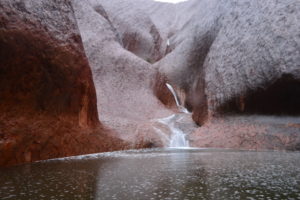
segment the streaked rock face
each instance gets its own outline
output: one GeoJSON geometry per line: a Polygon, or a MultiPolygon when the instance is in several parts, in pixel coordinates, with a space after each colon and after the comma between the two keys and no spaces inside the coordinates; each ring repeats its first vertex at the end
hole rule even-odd
{"type": "Polygon", "coordinates": [[[0,4],[1,15],[0,22],[0,105],[0,164],[12,164],[37,160],[99,151],[109,149],[104,147],[106,142],[99,142],[105,138],[102,132],[98,118],[95,90],[89,65],[84,52],[80,36],[70,1],[17,1],[3,0],[0,4]]]}
{"type": "Polygon", "coordinates": [[[81,40],[73,14],[69,2],[65,2],[59,1],[53,4],[43,1],[36,3],[32,1],[2,1],[1,36],[1,95],[1,100],[2,109],[7,109],[7,111],[16,110],[25,113],[26,108],[39,112],[49,113],[55,115],[72,115],[77,118],[77,124],[83,127],[91,126],[98,123],[97,110],[95,106],[96,101],[93,83],[91,77],[91,73],[82,46],[81,40]]]}
{"type": "Polygon", "coordinates": [[[187,130],[191,133],[190,138],[193,146],[246,148],[264,148],[297,149],[299,134],[298,117],[300,113],[300,34],[300,3],[296,0],[265,1],[253,0],[192,0],[177,4],[160,3],[149,0],[80,0],[51,2],[44,0],[36,2],[30,0],[15,1],[3,0],[0,4],[0,60],[0,151],[1,163],[17,163],[47,158],[129,147],[122,142],[127,141],[130,147],[161,146],[167,142],[161,135],[166,128],[156,123],[155,119],[163,118],[176,113],[175,101],[165,84],[169,83],[175,88],[181,101],[192,114],[193,121],[202,127],[190,126],[187,130]],[[227,117],[228,112],[240,116],[245,115],[260,114],[261,125],[251,126],[251,117],[227,117]],[[295,115],[281,120],[263,116],[270,115],[295,115]],[[264,140],[256,143],[252,136],[257,134],[264,140]],[[241,142],[239,134],[241,129],[244,138],[252,142],[241,142]],[[275,137],[283,143],[274,146],[275,137]],[[229,132],[234,139],[230,140],[224,136],[229,132]],[[242,124],[239,128],[231,123],[242,124]]]}
{"type": "MultiPolygon", "coordinates": [[[[101,119],[110,127],[129,132],[139,132],[137,126],[145,126],[144,121],[153,118],[164,117],[165,109],[156,103],[149,91],[153,90],[149,83],[154,80],[154,93],[169,109],[174,102],[164,85],[167,81],[180,91],[185,92],[181,100],[189,110],[193,112],[193,118],[196,123],[201,125],[220,113],[256,113],[264,115],[273,114],[299,114],[299,107],[296,103],[300,92],[296,89],[299,84],[299,26],[299,2],[294,0],[284,1],[240,1],[192,0],[178,4],[171,4],[142,0],[115,1],[95,0],[88,1],[75,1],[74,6],[76,16],[86,51],[92,67],[97,93],[101,119]],[[284,92],[288,100],[280,100],[280,94],[287,90],[291,92],[284,92]],[[160,75],[154,75],[157,69],[160,75]],[[157,108],[164,112],[157,113],[157,108]],[[274,113],[267,112],[272,109],[274,113]]],[[[147,131],[147,135],[152,138],[154,131],[147,131]]],[[[128,140],[134,140],[133,136],[128,140]]]]}
{"type": "MultiPolygon", "coordinates": [[[[170,38],[170,42],[176,45],[175,49],[157,64],[164,73],[175,83],[184,88],[189,95],[187,103],[193,107],[195,121],[202,125],[205,120],[202,113],[212,114],[216,113],[220,107],[235,99],[242,97],[246,98],[261,88],[267,88],[281,78],[289,85],[299,84],[300,69],[299,36],[298,32],[300,28],[298,23],[300,6],[298,1],[291,1],[209,1],[189,1],[181,8],[182,18],[185,18],[184,7],[194,7],[188,11],[193,13],[192,17],[187,18],[184,26],[180,27],[174,36],[170,38]]],[[[299,92],[295,90],[294,99],[299,92]]],[[[245,108],[249,107],[246,102],[245,108]]]]}
{"type": "MultiPolygon", "coordinates": [[[[299,26],[297,22],[299,18],[299,2],[294,0],[284,1],[268,1],[264,2],[256,1],[240,1],[192,0],[178,4],[171,4],[155,2],[146,0],[112,1],[93,0],[81,2],[96,13],[101,13],[102,20],[106,22],[112,35],[120,46],[114,48],[120,48],[130,51],[140,58],[154,64],[146,68],[157,68],[172,84],[185,91],[187,107],[194,111],[194,119],[198,124],[203,124],[208,116],[220,111],[233,101],[244,101],[246,111],[250,100],[246,99],[261,88],[267,89],[278,80],[282,80],[289,85],[299,85],[299,26]]],[[[238,110],[243,102],[236,105],[238,110]]],[[[88,15],[85,11],[79,16],[88,15]]],[[[102,33],[102,38],[109,33],[102,33]]],[[[83,28],[86,32],[88,27],[83,28]]]]}
{"type": "MultiPolygon", "coordinates": [[[[120,137],[134,143],[138,136],[149,120],[167,116],[174,112],[165,108],[161,102],[157,99],[153,88],[160,88],[161,84],[156,85],[156,82],[164,82],[163,78],[157,75],[157,70],[150,64],[161,56],[160,49],[160,43],[161,37],[149,16],[145,14],[134,5],[132,1],[109,2],[107,1],[83,1],[77,0],[73,2],[75,14],[83,41],[84,47],[92,69],[95,86],[97,94],[100,121],[106,126],[116,131],[120,137]]],[[[168,92],[164,85],[161,89],[168,92]]],[[[151,134],[156,134],[153,130],[151,134]]]]}

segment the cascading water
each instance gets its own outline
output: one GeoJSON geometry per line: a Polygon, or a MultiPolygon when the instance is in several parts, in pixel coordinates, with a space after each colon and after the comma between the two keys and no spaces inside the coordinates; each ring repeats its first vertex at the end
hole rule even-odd
{"type": "Polygon", "coordinates": [[[190,113],[189,112],[185,107],[180,104],[179,99],[174,89],[170,84],[166,83],[167,88],[170,90],[175,100],[177,106],[180,112],[186,113],[190,113]]]}
{"type": "MultiPolygon", "coordinates": [[[[184,147],[189,147],[189,142],[186,138],[186,136],[183,131],[176,127],[175,124],[176,121],[180,120],[180,114],[174,114],[169,117],[165,118],[159,120],[160,122],[167,125],[171,131],[171,133],[169,143],[169,147],[177,147],[175,148],[184,147]]],[[[189,113],[187,109],[184,106],[180,105],[180,102],[175,90],[174,89],[170,84],[166,83],[167,88],[170,90],[173,95],[177,106],[179,110],[182,114],[187,113],[189,113]]]]}
{"type": "Polygon", "coordinates": [[[177,147],[175,148],[182,147],[189,147],[189,142],[186,138],[186,136],[183,131],[176,127],[175,122],[180,120],[182,116],[177,115],[179,114],[174,114],[170,116],[165,118],[163,118],[158,120],[159,122],[168,126],[171,131],[171,134],[169,140],[169,147],[177,147]]]}
{"type": "Polygon", "coordinates": [[[173,129],[173,134],[170,141],[170,146],[168,147],[189,147],[189,142],[186,140],[185,135],[180,129],[173,129]]]}

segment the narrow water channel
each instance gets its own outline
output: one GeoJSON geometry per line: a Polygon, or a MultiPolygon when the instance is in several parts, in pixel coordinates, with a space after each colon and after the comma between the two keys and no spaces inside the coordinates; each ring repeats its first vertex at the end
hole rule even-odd
{"type": "Polygon", "coordinates": [[[122,200],[151,199],[181,200],[186,199],[209,199],[213,200],[220,199],[300,199],[300,152],[274,152],[238,151],[222,149],[167,149],[136,150],[104,153],[50,160],[8,168],[0,168],[0,199],[22,200],[35,199],[73,199],[97,199],[102,200],[118,199],[122,200]]]}

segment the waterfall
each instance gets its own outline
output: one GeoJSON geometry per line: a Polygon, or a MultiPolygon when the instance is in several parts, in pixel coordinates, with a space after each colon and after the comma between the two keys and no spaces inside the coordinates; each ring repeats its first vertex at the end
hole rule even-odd
{"type": "Polygon", "coordinates": [[[180,129],[172,129],[173,133],[170,141],[169,147],[189,147],[189,142],[186,140],[185,135],[180,129]]]}
{"type": "Polygon", "coordinates": [[[186,113],[190,113],[185,107],[180,104],[179,99],[176,92],[172,86],[170,84],[166,83],[167,88],[170,90],[175,100],[177,106],[180,112],[186,113]]]}
{"type": "Polygon", "coordinates": [[[170,84],[166,83],[167,88],[170,90],[175,100],[177,107],[181,106],[180,105],[178,97],[174,89],[170,84]]]}
{"type": "MultiPolygon", "coordinates": [[[[186,140],[186,136],[183,131],[176,127],[175,124],[175,123],[177,120],[181,120],[177,118],[180,117],[180,114],[174,114],[169,117],[165,118],[159,120],[160,122],[167,125],[171,131],[171,133],[169,143],[169,147],[189,147],[189,143],[187,139],[186,140]]],[[[189,113],[187,109],[183,106],[181,105],[177,94],[173,87],[170,84],[166,83],[167,88],[170,90],[173,95],[174,98],[177,106],[179,110],[182,114],[181,115],[185,113],[189,113]]]]}
{"type": "Polygon", "coordinates": [[[174,114],[166,118],[158,119],[159,122],[168,126],[171,131],[171,134],[169,140],[169,147],[189,147],[189,143],[187,139],[186,140],[186,136],[183,131],[178,128],[175,126],[175,122],[180,120],[181,119],[177,117],[181,117],[177,114],[174,114]]]}

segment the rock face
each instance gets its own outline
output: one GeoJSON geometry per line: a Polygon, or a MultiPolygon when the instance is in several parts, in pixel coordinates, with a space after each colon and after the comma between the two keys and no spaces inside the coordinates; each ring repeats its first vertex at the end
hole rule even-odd
{"type": "Polygon", "coordinates": [[[277,116],[272,116],[250,115],[246,116],[236,115],[227,115],[218,118],[214,118],[200,128],[199,128],[189,135],[190,142],[193,146],[204,147],[232,148],[237,149],[261,149],[284,150],[295,150],[299,151],[300,145],[299,129],[300,131],[299,117],[287,116],[283,117],[277,116]]]}
{"type": "Polygon", "coordinates": [[[75,116],[78,125],[84,127],[96,125],[98,122],[95,93],[90,70],[84,54],[81,41],[70,5],[70,3],[57,1],[59,3],[52,4],[45,1],[37,3],[29,1],[18,1],[20,2],[2,1],[1,6],[2,11],[1,26],[1,110],[21,114],[33,110],[56,115],[75,116]]]}
{"type": "Polygon", "coordinates": [[[300,29],[299,21],[300,17],[300,2],[295,0],[285,1],[207,1],[190,1],[184,4],[177,9],[179,13],[185,13],[187,8],[191,12],[185,17],[186,23],[174,25],[178,31],[169,39],[174,50],[156,64],[160,67],[160,71],[173,83],[185,91],[187,95],[186,106],[193,111],[193,118],[196,123],[204,126],[195,131],[193,135],[195,139],[195,146],[268,149],[273,148],[285,149],[283,148],[297,149],[299,145],[300,129],[297,125],[300,120],[299,98],[300,68],[300,37],[298,33],[300,29]],[[284,142],[275,142],[275,138],[284,138],[289,141],[289,145],[284,142]],[[232,137],[238,138],[243,137],[248,138],[247,145],[239,139],[227,139],[232,137]],[[266,131],[261,131],[257,128],[243,128],[251,126],[261,126],[266,131]],[[229,113],[234,113],[239,117],[225,117],[229,113]],[[258,114],[255,119],[244,115],[258,114]],[[275,119],[269,115],[283,116],[275,119]],[[283,117],[291,114],[296,118],[283,117]],[[251,137],[258,134],[260,139],[251,137]],[[253,123],[256,118],[262,121],[253,123]]]}
{"type": "MultiPolygon", "coordinates": [[[[160,49],[161,37],[151,19],[137,8],[133,1],[118,1],[114,2],[108,1],[85,1],[77,0],[73,2],[76,17],[86,53],[92,69],[98,102],[97,103],[101,121],[105,126],[115,130],[119,137],[130,142],[135,146],[140,146],[139,142],[138,135],[142,133],[151,119],[165,117],[173,113],[171,110],[166,109],[159,99],[156,98],[155,93],[159,93],[162,90],[168,92],[166,99],[170,99],[171,95],[164,84],[164,78],[157,74],[157,70],[150,64],[161,56],[160,49]]],[[[160,138],[150,125],[147,137],[152,138],[160,138]]]]}
{"type": "Polygon", "coordinates": [[[113,146],[106,144],[114,142],[103,141],[105,136],[99,122],[96,104],[96,96],[90,68],[85,55],[70,1],[49,1],[43,0],[38,2],[29,0],[23,1],[2,0],[0,4],[0,84],[0,165],[7,164],[12,164],[37,160],[106,150],[113,146]]]}
{"type": "MultiPolygon", "coordinates": [[[[278,80],[285,82],[273,92],[282,92],[282,88],[296,88],[299,83],[300,68],[299,43],[299,22],[298,24],[300,6],[298,1],[269,1],[265,2],[255,1],[204,1],[188,1],[182,8],[180,12],[184,12],[185,6],[194,7],[189,11],[193,13],[192,17],[186,19],[185,26],[179,27],[179,31],[170,38],[171,43],[175,44],[175,49],[158,63],[162,72],[166,74],[169,79],[185,90],[188,95],[186,104],[193,107],[193,117],[196,122],[203,125],[209,114],[212,115],[222,110],[222,106],[239,99],[245,103],[245,109],[252,110],[252,101],[249,97],[262,89],[268,89],[278,80]]],[[[294,89],[294,94],[287,94],[294,99],[298,99],[299,90],[294,89]]],[[[299,115],[299,106],[293,101],[298,110],[299,115]]],[[[236,107],[240,107],[240,102],[236,107]]]]}
{"type": "Polygon", "coordinates": [[[298,149],[299,144],[300,86],[300,3],[296,0],[263,1],[255,0],[192,0],[177,4],[160,3],[149,0],[83,0],[63,1],[3,0],[0,4],[0,60],[0,162],[8,164],[69,155],[130,147],[149,147],[166,146],[167,140],[164,135],[170,134],[166,127],[157,123],[157,119],[165,118],[177,112],[174,98],[165,83],[171,84],[175,89],[181,103],[191,112],[194,122],[202,127],[197,127],[189,120],[177,124],[190,133],[189,137],[193,146],[270,149],[298,149]],[[293,117],[282,117],[283,115],[293,115],[293,117]],[[270,117],[270,115],[281,116],[277,118],[270,117]]]}
{"type": "MultiPolygon", "coordinates": [[[[181,100],[189,110],[193,112],[193,119],[199,125],[203,125],[221,114],[234,113],[240,116],[242,124],[244,114],[279,115],[299,115],[299,75],[299,22],[299,2],[294,0],[284,1],[245,1],[193,0],[175,5],[144,0],[113,1],[95,0],[75,1],[74,7],[80,30],[88,57],[91,63],[96,86],[100,116],[106,125],[120,131],[133,132],[139,132],[137,126],[141,126],[145,135],[153,135],[152,125],[149,126],[151,131],[144,129],[147,120],[163,117],[163,113],[156,113],[157,109],[166,110],[155,102],[151,93],[150,81],[154,80],[154,93],[169,109],[174,103],[170,94],[164,95],[167,91],[164,83],[169,82],[180,91],[185,92],[181,100]],[[116,103],[114,99],[122,100],[116,103]]],[[[200,133],[206,128],[202,127],[195,131],[194,136],[200,133]]],[[[231,120],[225,120],[224,126],[231,123],[231,120]]],[[[201,146],[200,142],[194,142],[194,146],[201,146]]],[[[268,148],[266,144],[256,148],[268,148]]],[[[292,120],[284,125],[296,122],[292,120]]],[[[299,135],[292,134],[295,139],[299,135]]],[[[134,140],[133,136],[128,140],[134,140]]],[[[235,147],[239,146],[237,141],[235,147]]],[[[216,142],[213,146],[218,146],[216,142]]]]}

